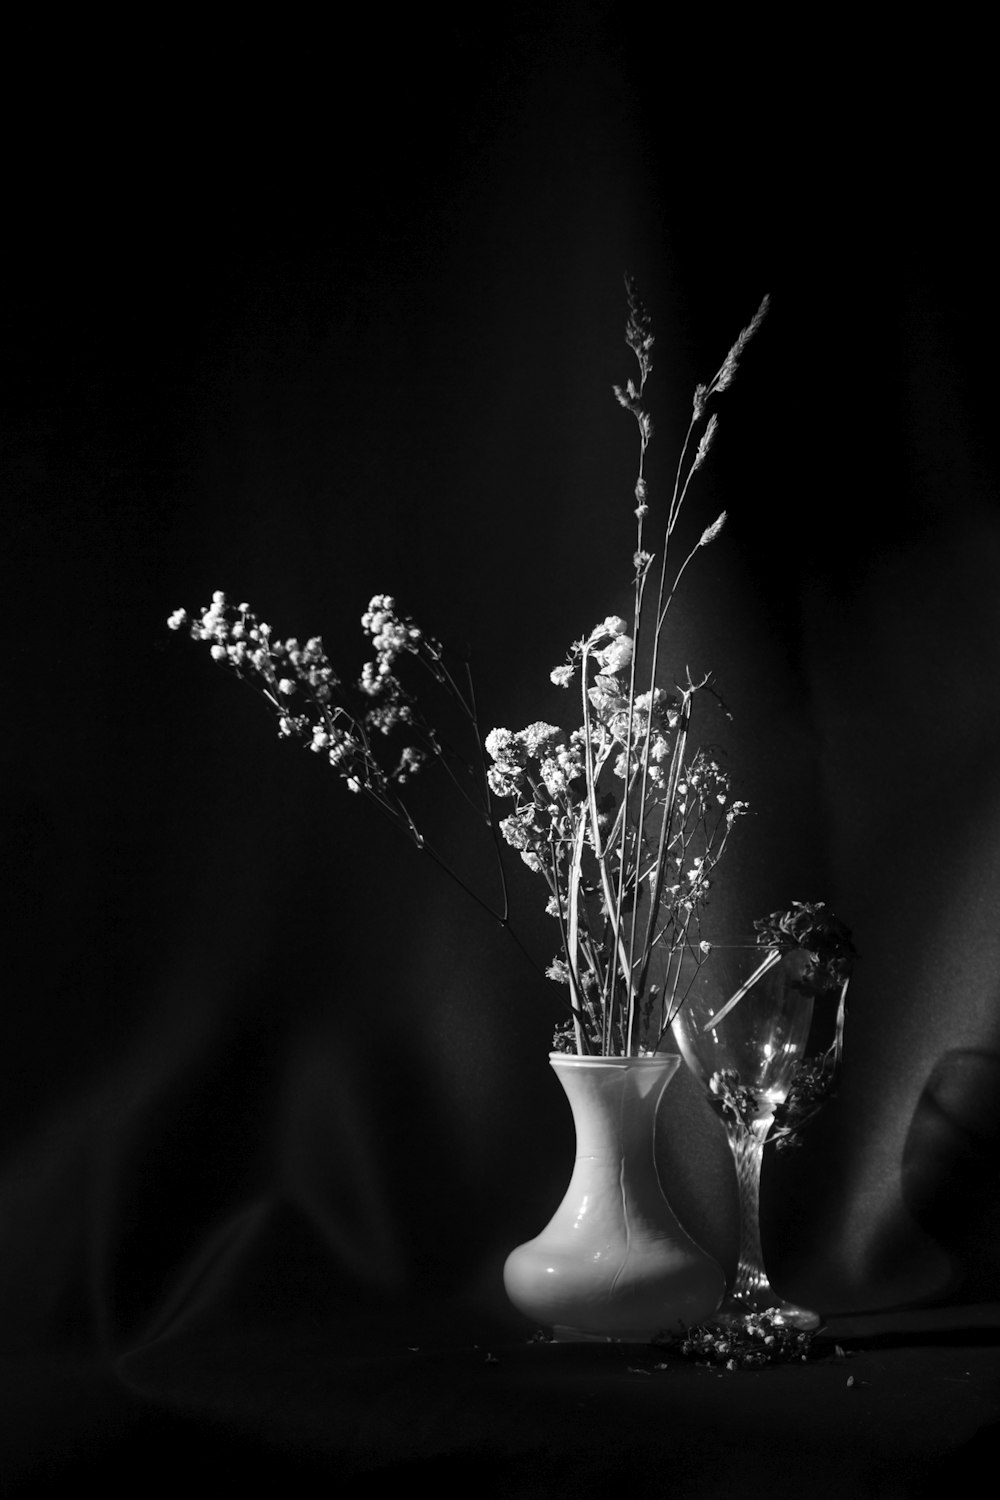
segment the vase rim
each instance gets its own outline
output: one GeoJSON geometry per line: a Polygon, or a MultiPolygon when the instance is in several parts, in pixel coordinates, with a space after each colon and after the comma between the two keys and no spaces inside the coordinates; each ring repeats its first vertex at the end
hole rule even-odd
{"type": "Polygon", "coordinates": [[[557,1063],[579,1067],[592,1066],[625,1068],[630,1067],[642,1067],[667,1063],[677,1063],[681,1060],[678,1052],[660,1052],[639,1056],[597,1056],[551,1051],[548,1057],[553,1066],[557,1063]]]}

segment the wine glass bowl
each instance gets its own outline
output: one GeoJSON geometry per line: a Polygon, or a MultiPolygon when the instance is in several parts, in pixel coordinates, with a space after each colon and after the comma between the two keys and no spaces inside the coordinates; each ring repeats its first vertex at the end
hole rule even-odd
{"type": "Polygon", "coordinates": [[[672,1022],[672,1032],[686,1063],[718,1102],[712,1084],[721,1075],[737,1075],[740,1085],[757,1099],[756,1116],[771,1119],[775,1108],[786,1100],[795,1072],[805,1053],[813,1017],[814,997],[805,981],[809,958],[799,949],[782,955],[768,966],[714,1027],[710,1022],[725,1009],[734,995],[765,965],[769,951],[755,945],[716,945],[689,977],[684,1005],[672,1022]]]}

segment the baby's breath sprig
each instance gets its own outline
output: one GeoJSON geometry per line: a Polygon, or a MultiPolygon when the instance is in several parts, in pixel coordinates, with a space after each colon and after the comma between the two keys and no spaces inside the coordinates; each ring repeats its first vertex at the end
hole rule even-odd
{"type": "Polygon", "coordinates": [[[375,661],[365,663],[359,681],[351,689],[335,671],[318,635],[301,642],[297,637],[281,638],[244,603],[233,608],[222,591],[215,592],[211,604],[191,620],[183,608],[172,613],[167,624],[175,630],[187,626],[192,639],[208,643],[212,658],[258,691],[276,714],[279,737],[301,741],[314,753],[323,754],[352,793],[364,793],[389,817],[399,823],[419,847],[423,841],[396,790],[420,769],[429,756],[444,756],[433,729],[424,719],[392,668],[403,651],[418,654],[427,649],[419,628],[395,615],[392,601],[377,595],[362,622],[376,649],[375,661]],[[376,736],[387,737],[398,728],[408,729],[411,742],[405,746],[394,769],[387,768],[375,752],[376,736]]]}
{"type": "Polygon", "coordinates": [[[244,603],[232,607],[223,591],[216,591],[211,604],[192,617],[184,608],[175,610],[166,622],[172,630],[186,629],[193,639],[208,644],[212,658],[263,696],[277,720],[279,737],[296,741],[325,758],[351,793],[364,797],[510,933],[518,947],[525,951],[510,923],[508,893],[501,841],[488,782],[470,672],[463,691],[449,668],[443,646],[400,611],[393,596],[375,594],[360,621],[374,654],[354,681],[346,681],[334,670],[320,637],[282,639],[244,603]],[[494,848],[501,900],[498,909],[467,885],[417,825],[404,794],[409,782],[432,763],[440,767],[480,822],[487,824],[494,848]],[[421,666],[459,709],[472,738],[473,757],[463,756],[426,718],[415,695],[402,684],[398,668],[405,658],[421,666]],[[397,753],[385,754],[391,738],[405,741],[397,753]]]}

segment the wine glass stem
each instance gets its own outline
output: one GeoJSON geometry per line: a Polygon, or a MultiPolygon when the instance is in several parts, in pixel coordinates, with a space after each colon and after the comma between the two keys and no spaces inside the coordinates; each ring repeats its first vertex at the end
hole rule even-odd
{"type": "Polygon", "coordinates": [[[751,1310],[766,1308],[774,1298],[764,1264],[760,1237],[759,1216],[760,1181],[764,1142],[770,1127],[771,1119],[765,1119],[748,1128],[738,1124],[727,1132],[735,1164],[739,1194],[740,1219],[739,1259],[734,1283],[730,1295],[751,1310]]]}

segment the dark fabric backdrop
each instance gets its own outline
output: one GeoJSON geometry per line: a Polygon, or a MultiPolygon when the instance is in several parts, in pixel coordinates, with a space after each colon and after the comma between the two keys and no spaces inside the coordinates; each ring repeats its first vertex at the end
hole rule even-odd
{"type": "MultiPolygon", "coordinates": [[[[363,1345],[373,1327],[528,1331],[502,1298],[502,1258],[547,1219],[567,1177],[572,1127],[546,1058],[559,1000],[488,919],[344,790],[320,759],[278,742],[264,709],[164,622],[222,587],[289,634],[321,633],[338,662],[361,663],[360,614],[374,591],[393,592],[434,634],[471,649],[483,721],[514,727],[564,710],[547,672],[599,617],[627,609],[636,440],[609,387],[633,373],[624,341],[623,271],[634,273],[657,326],[650,479],[661,504],[693,384],[709,377],[766,290],[773,312],[722,404],[719,443],[691,505],[694,534],[726,506],[731,520],[679,602],[671,666],[713,670],[735,719],[723,732],[738,788],[753,803],[719,892],[721,917],[827,898],[853,927],[861,958],[852,994],[844,1086],[800,1153],[767,1162],[763,1234],[778,1287],[833,1312],[993,1300],[1000,1266],[1000,761],[995,254],[974,105],[941,102],[959,62],[927,45],[907,67],[878,39],[733,31],[722,47],[708,15],[661,35],[638,15],[592,5],[506,9],[503,20],[351,19],[349,33],[77,35],[14,49],[24,88],[11,115],[5,288],[3,482],[6,626],[4,1063],[0,1105],[0,1344],[8,1357],[62,1352],[143,1390],[156,1387],[143,1353],[207,1328],[314,1321],[334,1351],[363,1345]]],[[[665,1102],[662,1145],[671,1199],[686,1225],[729,1267],[735,1256],[734,1191],[722,1136],[692,1082],[680,1077],[665,1102]]],[[[545,964],[553,943],[532,877],[514,864],[518,929],[545,964]]],[[[449,813],[441,831],[481,881],[490,871],[449,813]]]]}

